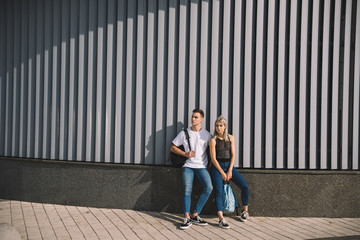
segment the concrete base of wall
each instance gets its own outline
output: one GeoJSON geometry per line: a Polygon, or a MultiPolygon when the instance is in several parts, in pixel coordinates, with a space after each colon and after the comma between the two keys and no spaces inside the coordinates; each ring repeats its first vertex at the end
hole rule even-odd
{"type": "MultiPolygon", "coordinates": [[[[173,212],[182,213],[182,190],[181,169],[163,166],[153,166],[95,163],[7,158],[0,156],[0,198],[46,203],[96,207],[173,212]]],[[[251,216],[292,217],[360,217],[360,171],[344,171],[250,170],[238,169],[249,184],[250,192],[249,208],[251,216]]],[[[213,193],[205,206],[202,213],[216,215],[213,193]]],[[[193,192],[193,199],[197,198],[201,190],[200,184],[196,181],[193,192]]],[[[240,201],[240,190],[232,183],[235,193],[240,201]]]]}

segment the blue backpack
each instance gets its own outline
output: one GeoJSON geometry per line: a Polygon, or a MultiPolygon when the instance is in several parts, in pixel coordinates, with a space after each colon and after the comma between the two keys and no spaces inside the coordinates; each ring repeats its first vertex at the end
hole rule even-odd
{"type": "MultiPolygon", "coordinates": [[[[229,183],[228,182],[223,185],[223,212],[226,213],[231,213],[235,211],[238,207],[238,203],[233,191],[229,183]]],[[[237,213],[238,215],[238,210],[237,213]]]]}

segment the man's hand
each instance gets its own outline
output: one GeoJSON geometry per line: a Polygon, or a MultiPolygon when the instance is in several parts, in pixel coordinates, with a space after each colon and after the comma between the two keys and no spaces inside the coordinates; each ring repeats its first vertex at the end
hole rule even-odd
{"type": "Polygon", "coordinates": [[[186,157],[189,158],[190,158],[195,156],[195,152],[194,151],[190,151],[186,153],[186,157]]]}

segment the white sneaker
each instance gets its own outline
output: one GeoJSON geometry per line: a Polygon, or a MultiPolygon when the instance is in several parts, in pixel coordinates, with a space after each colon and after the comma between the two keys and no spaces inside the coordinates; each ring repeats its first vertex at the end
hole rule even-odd
{"type": "Polygon", "coordinates": [[[230,226],[225,219],[226,218],[221,219],[219,222],[219,226],[220,228],[229,229],[230,227],[230,226]]]}
{"type": "Polygon", "coordinates": [[[245,222],[246,222],[249,217],[249,213],[247,211],[243,210],[242,211],[240,215],[240,221],[245,222]]]}
{"type": "Polygon", "coordinates": [[[199,215],[195,216],[194,218],[190,218],[192,222],[192,223],[203,226],[206,225],[207,225],[209,224],[205,221],[201,219],[199,215]]]}
{"type": "Polygon", "coordinates": [[[192,225],[192,221],[190,219],[186,218],[184,218],[184,222],[180,225],[180,229],[183,229],[184,230],[188,228],[192,225]]]}

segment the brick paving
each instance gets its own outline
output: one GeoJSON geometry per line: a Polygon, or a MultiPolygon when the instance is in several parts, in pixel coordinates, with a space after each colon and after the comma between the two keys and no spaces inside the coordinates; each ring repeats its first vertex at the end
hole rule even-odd
{"type": "Polygon", "coordinates": [[[178,239],[360,239],[360,218],[286,218],[252,217],[245,223],[240,222],[238,217],[229,216],[227,219],[231,227],[230,229],[219,229],[216,215],[202,215],[203,219],[210,223],[206,226],[192,226],[186,230],[178,229],[183,218],[182,214],[175,214],[160,212],[139,211],[116,209],[82,207],[4,200],[0,200],[0,224],[5,223],[14,226],[20,234],[22,239],[43,239],[47,240],[58,239],[84,239],[88,240],[95,239],[169,239],[173,240],[178,239]]]}

